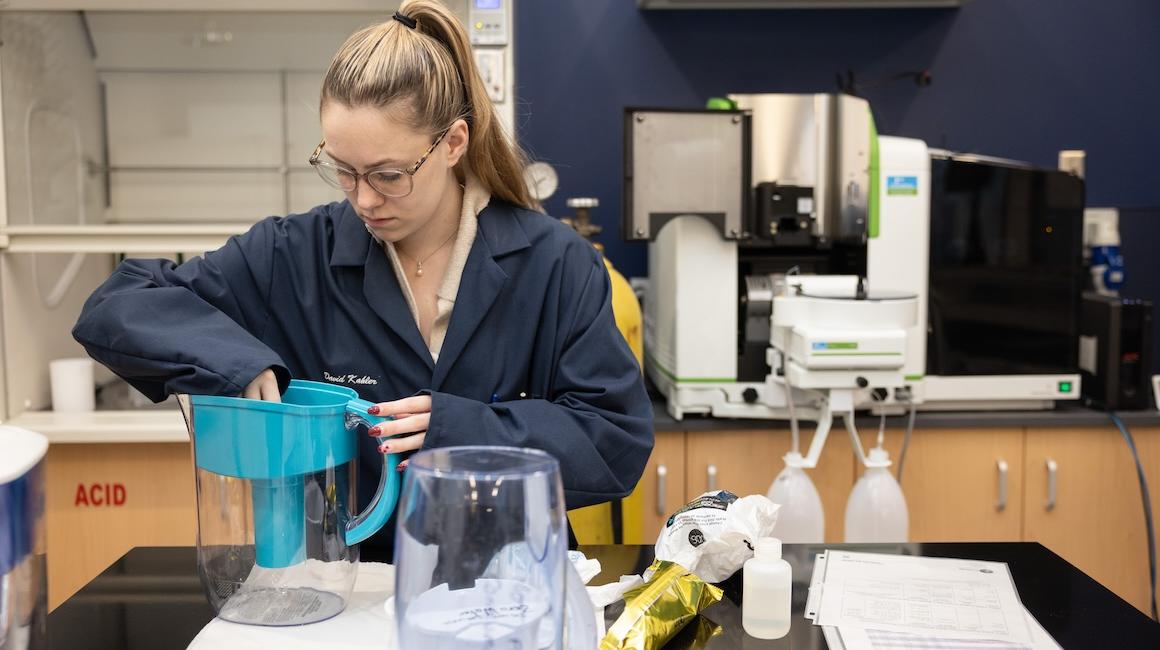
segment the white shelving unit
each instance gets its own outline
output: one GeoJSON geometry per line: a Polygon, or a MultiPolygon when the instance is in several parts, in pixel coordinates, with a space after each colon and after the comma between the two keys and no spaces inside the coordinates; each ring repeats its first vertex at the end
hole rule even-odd
{"type": "Polygon", "coordinates": [[[5,424],[25,428],[45,435],[51,444],[61,443],[80,444],[103,443],[184,443],[190,440],[181,411],[174,409],[133,411],[101,411],[78,413],[58,413],[50,411],[27,411],[5,424]]]}
{"type": "MultiPolygon", "coordinates": [[[[78,314],[94,288],[113,271],[118,256],[184,258],[216,249],[263,217],[301,212],[342,197],[316,178],[306,159],[319,141],[318,92],[327,64],[344,39],[361,27],[388,19],[400,0],[81,0],[0,0],[0,86],[0,282],[0,418],[46,430],[84,442],[99,439],[85,433],[88,420],[138,441],[174,435],[149,428],[160,415],[104,412],[57,420],[42,412],[50,403],[48,363],[53,359],[85,354],[70,334],[78,314]]],[[[484,3],[473,0],[444,0],[466,26],[501,118],[510,131],[514,121],[513,0],[484,3]]]]}
{"type": "Polygon", "coordinates": [[[0,248],[12,253],[93,253],[132,254],[162,251],[189,252],[196,254],[221,247],[230,236],[243,233],[253,224],[202,224],[115,225],[76,225],[16,226],[0,227],[0,248]]]}
{"type": "Polygon", "coordinates": [[[311,12],[352,11],[372,11],[383,12],[384,16],[399,5],[399,1],[369,0],[167,0],[161,3],[154,0],[8,0],[5,4],[7,9],[44,11],[53,10],[99,11],[278,11],[311,12]]]}

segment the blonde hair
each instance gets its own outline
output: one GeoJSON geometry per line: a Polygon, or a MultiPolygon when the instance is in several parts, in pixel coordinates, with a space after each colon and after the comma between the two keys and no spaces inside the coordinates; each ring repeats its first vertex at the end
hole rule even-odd
{"type": "Polygon", "coordinates": [[[468,166],[492,195],[523,207],[531,207],[533,203],[523,179],[524,153],[504,133],[477,68],[465,28],[445,6],[433,0],[404,0],[398,13],[416,22],[414,29],[394,18],[363,29],[350,36],[333,58],[322,85],[320,107],[324,109],[328,101],[336,101],[350,107],[371,105],[385,108],[402,104],[407,110],[403,116],[413,128],[428,130],[434,134],[447,128],[457,119],[465,119],[470,135],[466,157],[468,166]]]}

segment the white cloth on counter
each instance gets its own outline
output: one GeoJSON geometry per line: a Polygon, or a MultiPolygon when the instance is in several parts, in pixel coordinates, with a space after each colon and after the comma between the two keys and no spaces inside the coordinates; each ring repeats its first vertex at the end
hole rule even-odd
{"type": "Polygon", "coordinates": [[[587,584],[589,582],[601,572],[601,563],[596,559],[589,559],[582,553],[578,551],[568,551],[568,558],[575,568],[583,584],[587,584]]]}
{"type": "Polygon", "coordinates": [[[601,640],[607,633],[605,618],[605,608],[609,605],[623,599],[627,591],[644,584],[644,579],[638,575],[622,575],[618,582],[597,586],[590,586],[586,587],[589,597],[592,600],[598,636],[601,640]]]}
{"type": "Polygon", "coordinates": [[[384,563],[360,562],[353,591],[345,610],[331,619],[307,625],[274,627],[233,623],[216,618],[205,626],[189,646],[189,650],[264,650],[272,648],[283,650],[328,648],[328,650],[393,649],[397,647],[395,620],[384,610],[384,602],[394,593],[395,571],[394,566],[384,563]]]}

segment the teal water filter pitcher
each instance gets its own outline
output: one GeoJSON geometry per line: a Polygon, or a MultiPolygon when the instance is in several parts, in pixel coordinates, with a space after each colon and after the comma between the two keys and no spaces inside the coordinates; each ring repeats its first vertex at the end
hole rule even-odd
{"type": "Polygon", "coordinates": [[[193,396],[181,400],[193,443],[198,499],[198,570],[211,603],[221,618],[235,622],[265,625],[296,625],[327,619],[343,611],[353,586],[358,562],[357,544],[376,532],[388,521],[397,501],[399,486],[396,455],[385,455],[378,490],[363,514],[355,513],[359,426],[371,426],[386,419],[367,414],[372,403],[359,399],[353,389],[329,384],[292,380],[280,403],[233,397],[193,396]]]}

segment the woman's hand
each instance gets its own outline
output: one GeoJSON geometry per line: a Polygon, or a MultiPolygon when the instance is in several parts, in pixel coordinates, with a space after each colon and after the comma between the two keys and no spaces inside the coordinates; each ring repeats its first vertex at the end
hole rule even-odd
{"type": "MultiPolygon", "coordinates": [[[[381,453],[396,453],[417,450],[422,446],[430,420],[431,400],[430,395],[420,395],[390,402],[376,404],[367,409],[369,414],[381,416],[394,416],[394,420],[381,423],[369,429],[370,435],[377,437],[391,437],[378,447],[381,453]]],[[[405,462],[400,464],[399,469],[405,468],[405,462]]]]}
{"type": "Polygon", "coordinates": [[[255,399],[274,402],[280,402],[280,393],[277,378],[272,369],[266,369],[259,374],[244,390],[243,397],[251,399],[255,399]]]}

